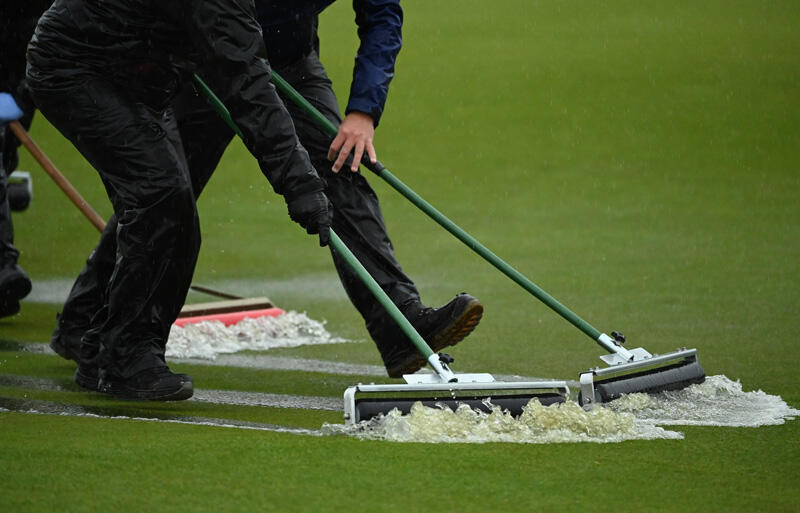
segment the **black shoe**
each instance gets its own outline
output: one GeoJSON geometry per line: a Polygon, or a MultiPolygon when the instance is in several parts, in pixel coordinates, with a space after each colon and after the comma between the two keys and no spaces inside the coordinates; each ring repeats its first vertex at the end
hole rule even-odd
{"type": "Polygon", "coordinates": [[[167,366],[143,370],[128,379],[106,378],[100,379],[98,389],[99,391],[121,399],[157,400],[161,401],[184,400],[190,398],[193,394],[193,383],[190,377],[184,374],[173,374],[167,366]]]}
{"type": "Polygon", "coordinates": [[[483,312],[483,305],[474,297],[465,293],[460,293],[447,304],[439,308],[425,308],[418,313],[416,319],[411,321],[413,325],[430,346],[433,352],[437,353],[446,347],[453,346],[457,344],[472,332],[481,320],[483,312]]]}
{"type": "Polygon", "coordinates": [[[409,347],[405,346],[390,354],[384,357],[384,361],[388,376],[392,378],[402,378],[404,374],[413,374],[423,367],[427,363],[421,352],[414,346],[409,347]]]}
{"type": "MultiPolygon", "coordinates": [[[[480,321],[483,311],[483,306],[477,299],[465,293],[461,293],[447,304],[438,308],[423,307],[416,312],[405,313],[413,326],[428,344],[435,354],[446,347],[455,345],[472,332],[480,321]]],[[[384,360],[386,365],[388,376],[395,378],[416,372],[426,364],[426,360],[413,344],[409,347],[404,345],[384,360]]]]}
{"type": "Polygon", "coordinates": [[[84,388],[91,391],[98,391],[99,385],[98,371],[97,367],[79,365],[74,376],[75,383],[84,388]]]}
{"type": "Polygon", "coordinates": [[[6,301],[0,301],[0,318],[12,316],[16,314],[20,311],[21,306],[18,300],[10,300],[6,301]]]}
{"type": "Polygon", "coordinates": [[[19,265],[14,263],[0,266],[0,304],[12,303],[14,301],[18,301],[28,295],[32,288],[32,284],[29,278],[19,265]]]}

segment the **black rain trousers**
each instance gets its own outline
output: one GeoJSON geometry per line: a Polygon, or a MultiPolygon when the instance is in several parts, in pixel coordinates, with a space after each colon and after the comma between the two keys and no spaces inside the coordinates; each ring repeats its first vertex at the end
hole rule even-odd
{"type": "MultiPolygon", "coordinates": [[[[394,256],[394,251],[383,220],[377,196],[362,173],[350,173],[348,164],[338,173],[333,173],[327,155],[331,139],[310,117],[288,100],[284,99],[301,143],[306,149],[316,170],[327,182],[326,193],[334,207],[332,227],[397,305],[419,304],[419,294],[415,285],[404,273],[394,256]]],[[[185,152],[194,196],[198,197],[214,171],[234,134],[206,101],[190,87],[185,87],[173,102],[178,128],[185,152]]],[[[103,304],[104,284],[110,280],[114,265],[116,216],[113,217],[75,283],[63,308],[59,321],[59,332],[64,333],[77,333],[90,323],[95,311],[103,304]]],[[[410,343],[382,307],[340,256],[332,250],[333,261],[348,296],[364,319],[369,332],[382,354],[399,345],[410,343]]],[[[336,125],[342,122],[338,104],[329,80],[315,51],[300,60],[275,70],[336,125]]],[[[82,352],[91,359],[93,339],[86,338],[82,352]]]]}
{"type": "Polygon", "coordinates": [[[0,126],[0,266],[16,264],[19,254],[18,250],[13,246],[13,225],[11,217],[11,212],[8,197],[8,177],[13,170],[10,166],[7,167],[5,163],[8,152],[12,151],[16,152],[16,148],[9,150],[6,149],[5,126],[0,126]]]}
{"type": "Polygon", "coordinates": [[[99,173],[113,207],[115,220],[104,232],[98,252],[113,245],[113,253],[108,250],[107,280],[103,282],[104,299],[93,312],[81,352],[83,361],[98,366],[102,377],[109,376],[126,379],[143,370],[163,366],[165,346],[172,323],[177,316],[187,294],[200,246],[199,223],[188,168],[176,122],[171,110],[157,111],[127,97],[102,76],[74,83],[74,87],[50,89],[32,88],[32,94],[38,108],[63,135],[68,138],[99,173]],[[72,108],[62,108],[67,102],[72,108]]]}

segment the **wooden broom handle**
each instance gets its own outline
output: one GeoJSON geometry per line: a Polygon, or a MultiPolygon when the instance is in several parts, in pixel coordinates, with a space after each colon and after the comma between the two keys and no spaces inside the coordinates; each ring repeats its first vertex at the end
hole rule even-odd
{"type": "Polygon", "coordinates": [[[56,167],[32,139],[22,125],[17,121],[10,121],[10,128],[14,134],[26,148],[45,171],[63,191],[68,197],[99,231],[102,232],[106,225],[105,221],[85,200],[66,178],[56,167]]]}
{"type": "MultiPolygon", "coordinates": [[[[10,126],[13,133],[21,142],[45,171],[98,230],[102,232],[106,225],[105,221],[84,199],[33,140],[21,124],[17,121],[11,121],[10,126]]],[[[210,288],[192,285],[191,289],[211,295],[227,299],[242,299],[242,297],[219,291],[210,288]]]]}

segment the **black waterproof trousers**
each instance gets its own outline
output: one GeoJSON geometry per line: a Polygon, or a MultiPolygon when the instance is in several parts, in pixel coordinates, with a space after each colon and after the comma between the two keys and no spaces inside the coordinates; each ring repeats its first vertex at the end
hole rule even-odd
{"type": "Polygon", "coordinates": [[[92,317],[83,339],[80,356],[84,363],[95,365],[100,369],[100,376],[126,379],[145,369],[164,366],[164,349],[171,325],[183,304],[190,284],[200,245],[199,225],[189,172],[176,122],[171,110],[155,111],[127,97],[104,77],[96,76],[74,81],[74,85],[48,89],[33,87],[31,92],[38,108],[76,147],[99,173],[114,208],[115,221],[105,231],[94,256],[105,251],[107,267],[102,270],[107,280],[95,284],[96,291],[91,312],[83,311],[84,318],[92,317]]]}
{"type": "Polygon", "coordinates": [[[5,133],[6,127],[0,125],[0,268],[7,262],[10,264],[16,263],[18,256],[18,252],[13,244],[13,227],[8,197],[8,176],[12,170],[6,171],[4,145],[5,147],[5,133]]]}
{"type": "MultiPolygon", "coordinates": [[[[14,233],[8,194],[8,178],[12,172],[16,170],[18,161],[18,142],[8,126],[2,125],[0,129],[0,267],[17,263],[19,252],[13,244],[14,233]]],[[[33,109],[19,120],[24,128],[29,128],[33,117],[33,109]]]]}
{"type": "MultiPolygon", "coordinates": [[[[332,227],[397,305],[401,307],[419,305],[419,295],[415,285],[403,272],[395,258],[393,248],[386,231],[377,197],[364,176],[349,171],[349,164],[338,173],[333,173],[327,155],[331,139],[310,117],[288,100],[283,100],[291,115],[301,144],[306,148],[317,171],[327,182],[326,193],[334,207],[332,227]]],[[[199,196],[218,164],[234,134],[206,101],[190,87],[185,87],[173,103],[178,128],[185,152],[194,196],[199,196]]],[[[99,306],[103,304],[104,284],[110,280],[114,265],[116,218],[112,217],[100,241],[74,285],[61,313],[58,330],[66,340],[83,331],[99,306]]],[[[340,257],[332,250],[334,263],[349,298],[365,320],[367,328],[382,354],[398,346],[410,343],[370,292],[340,257]]],[[[329,119],[337,125],[342,121],[338,105],[329,79],[315,51],[300,60],[274,69],[329,119]]]]}

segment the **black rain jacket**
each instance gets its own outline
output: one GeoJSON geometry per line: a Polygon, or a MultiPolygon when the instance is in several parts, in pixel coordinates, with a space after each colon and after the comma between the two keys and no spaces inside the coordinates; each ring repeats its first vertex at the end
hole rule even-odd
{"type": "MultiPolygon", "coordinates": [[[[9,92],[14,96],[18,104],[25,102],[25,95],[18,88],[24,81],[26,65],[26,59],[25,54],[27,45],[33,33],[40,15],[48,8],[53,0],[1,0],[0,5],[0,92],[9,92]]],[[[20,105],[23,110],[28,110],[24,106],[20,105]]]]}
{"type": "Polygon", "coordinates": [[[190,80],[195,69],[212,70],[212,74],[204,77],[225,104],[242,132],[245,145],[258,160],[260,167],[276,192],[289,198],[305,193],[324,189],[324,183],[313,168],[306,152],[298,142],[291,119],[270,81],[271,72],[252,0],[55,0],[52,6],[41,18],[28,50],[28,79],[37,82],[37,88],[75,87],[85,80],[103,77],[115,83],[120,91],[157,109],[166,107],[183,80],[190,80]]]}

